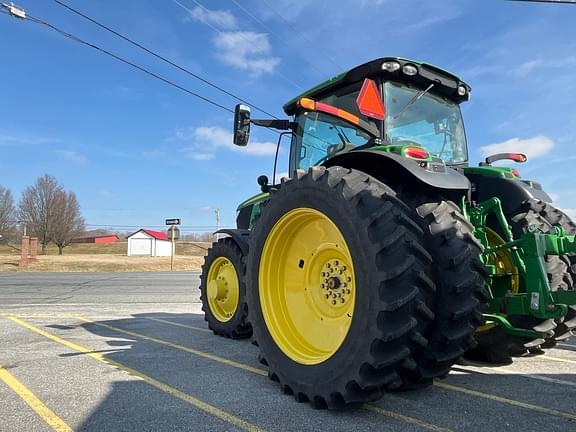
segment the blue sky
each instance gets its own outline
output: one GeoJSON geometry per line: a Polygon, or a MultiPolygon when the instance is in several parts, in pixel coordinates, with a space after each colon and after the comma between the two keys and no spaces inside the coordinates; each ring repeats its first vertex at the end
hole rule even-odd
{"type": "MultiPolygon", "coordinates": [[[[576,162],[576,25],[576,5],[525,4],[500,0],[264,0],[200,0],[103,0],[96,2],[67,0],[67,3],[280,117],[282,104],[300,92],[341,71],[377,57],[395,55],[427,61],[453,71],[473,86],[472,101],[462,105],[474,164],[486,153],[504,149],[528,152],[529,162],[519,168],[524,177],[540,181],[558,205],[576,218],[576,193],[574,169],[576,162]]],[[[76,192],[88,225],[161,226],[166,217],[181,217],[187,230],[215,225],[213,208],[221,208],[222,225],[234,226],[236,204],[259,191],[255,178],[262,173],[271,176],[275,136],[254,127],[249,148],[240,152],[230,144],[232,116],[36,24],[0,15],[0,39],[3,47],[0,62],[0,184],[10,188],[17,199],[24,187],[46,172],[57,177],[65,187],[76,192]]],[[[51,0],[20,0],[19,4],[33,17],[41,18],[123,56],[232,109],[235,101],[175,70],[63,9],[51,0]]],[[[286,171],[288,139],[281,153],[280,172],[286,171]]]]}

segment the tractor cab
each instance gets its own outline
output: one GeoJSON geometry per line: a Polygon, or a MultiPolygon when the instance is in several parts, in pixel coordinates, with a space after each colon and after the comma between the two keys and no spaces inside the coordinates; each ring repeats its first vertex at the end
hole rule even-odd
{"type": "MultiPolygon", "coordinates": [[[[398,58],[382,58],[359,66],[347,72],[332,78],[289,101],[284,107],[285,112],[294,118],[293,122],[267,120],[247,120],[257,125],[292,129],[293,133],[290,157],[290,172],[300,169],[305,170],[324,163],[333,157],[347,152],[370,149],[413,159],[423,167],[429,167],[428,162],[453,166],[467,166],[468,155],[465,131],[459,104],[469,99],[470,87],[455,76],[434,66],[398,58]]],[[[235,135],[247,136],[246,130],[236,126],[235,135]]]]}

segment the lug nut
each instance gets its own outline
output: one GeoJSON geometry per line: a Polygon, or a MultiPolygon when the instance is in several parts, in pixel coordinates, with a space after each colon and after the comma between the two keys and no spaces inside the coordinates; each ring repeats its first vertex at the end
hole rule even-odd
{"type": "Polygon", "coordinates": [[[345,301],[345,299],[343,298],[341,298],[341,303],[344,303],[345,301]]]}
{"type": "Polygon", "coordinates": [[[335,267],[336,266],[340,263],[336,260],[334,262],[335,267]]]}
{"type": "Polygon", "coordinates": [[[330,294],[325,294],[325,298],[328,299],[330,296],[330,294]]]}
{"type": "Polygon", "coordinates": [[[352,278],[351,277],[347,277],[347,282],[351,282],[352,280],[352,278]]]}
{"type": "Polygon", "coordinates": [[[327,262],[326,267],[329,268],[331,267],[329,262],[328,264],[327,262]]]}
{"type": "Polygon", "coordinates": [[[346,289],[346,294],[350,294],[351,293],[350,289],[346,289]]]}
{"type": "Polygon", "coordinates": [[[344,272],[346,270],[346,266],[342,266],[341,268],[344,272]]]}
{"type": "Polygon", "coordinates": [[[337,301],[336,303],[336,300],[333,300],[332,303],[334,305],[336,305],[337,301]]]}

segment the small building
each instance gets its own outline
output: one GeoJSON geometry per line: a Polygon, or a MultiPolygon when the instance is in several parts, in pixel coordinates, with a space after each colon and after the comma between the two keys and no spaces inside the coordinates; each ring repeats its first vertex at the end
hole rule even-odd
{"type": "Polygon", "coordinates": [[[72,243],[88,243],[92,244],[101,243],[114,243],[119,241],[119,236],[114,234],[112,235],[106,235],[88,236],[76,238],[72,240],[72,243]]]}
{"type": "Polygon", "coordinates": [[[128,245],[127,256],[171,256],[172,252],[172,245],[170,240],[165,232],[146,229],[141,229],[127,237],[128,245]]]}

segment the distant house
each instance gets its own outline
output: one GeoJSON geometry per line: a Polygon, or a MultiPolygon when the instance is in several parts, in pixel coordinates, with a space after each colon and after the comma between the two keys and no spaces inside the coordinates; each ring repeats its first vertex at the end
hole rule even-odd
{"type": "Polygon", "coordinates": [[[172,244],[165,232],[146,229],[141,229],[127,237],[128,245],[127,256],[171,256],[172,252],[172,244]]]}
{"type": "Polygon", "coordinates": [[[114,234],[110,235],[97,235],[81,237],[73,239],[72,243],[113,243],[119,241],[119,236],[114,234]]]}

